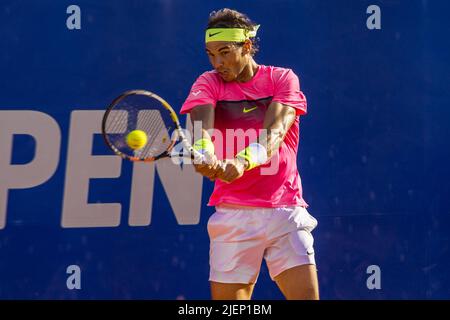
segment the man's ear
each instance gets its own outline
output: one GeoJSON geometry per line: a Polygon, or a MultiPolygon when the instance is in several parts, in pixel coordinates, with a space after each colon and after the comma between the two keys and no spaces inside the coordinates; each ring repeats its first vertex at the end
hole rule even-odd
{"type": "Polygon", "coordinates": [[[252,45],[252,44],[251,40],[246,40],[243,45],[242,55],[245,55],[251,53],[252,45]]]}

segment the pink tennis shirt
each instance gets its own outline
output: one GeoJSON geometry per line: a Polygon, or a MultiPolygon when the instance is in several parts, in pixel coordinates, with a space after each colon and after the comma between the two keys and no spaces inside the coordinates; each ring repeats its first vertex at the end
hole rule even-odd
{"type": "Polygon", "coordinates": [[[214,128],[221,133],[222,138],[218,139],[214,133],[212,137],[215,147],[216,155],[219,159],[232,158],[241,150],[256,139],[244,133],[254,132],[263,128],[263,123],[266,111],[272,101],[295,108],[297,116],[295,121],[288,131],[276,157],[277,159],[261,166],[245,172],[242,177],[230,183],[221,182],[218,178],[215,182],[214,190],[209,200],[208,206],[214,206],[222,203],[256,207],[277,207],[296,206],[309,207],[302,195],[302,187],[301,180],[297,167],[297,152],[299,141],[299,116],[307,113],[307,99],[300,89],[299,79],[291,69],[260,65],[255,75],[250,81],[242,83],[234,81],[226,83],[215,70],[203,73],[192,86],[190,93],[180,110],[182,114],[189,113],[192,108],[201,105],[212,104],[215,108],[214,128]],[[267,168],[276,168],[275,172],[267,168]],[[273,161],[277,161],[275,167],[273,161]]]}

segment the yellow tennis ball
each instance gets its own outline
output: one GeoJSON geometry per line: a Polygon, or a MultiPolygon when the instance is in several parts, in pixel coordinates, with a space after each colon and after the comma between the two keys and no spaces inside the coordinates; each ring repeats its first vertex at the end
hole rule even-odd
{"type": "Polygon", "coordinates": [[[143,148],[147,143],[147,135],[144,131],[140,130],[132,130],[126,137],[126,142],[127,144],[130,148],[135,150],[143,148]]]}

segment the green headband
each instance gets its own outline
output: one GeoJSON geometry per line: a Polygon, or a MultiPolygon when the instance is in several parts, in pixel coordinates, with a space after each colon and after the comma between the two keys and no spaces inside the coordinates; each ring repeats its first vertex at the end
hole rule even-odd
{"type": "Polygon", "coordinates": [[[257,25],[253,31],[249,31],[241,28],[216,28],[206,29],[205,42],[206,43],[214,41],[239,42],[244,42],[250,38],[255,37],[258,29],[261,25],[257,25]]]}

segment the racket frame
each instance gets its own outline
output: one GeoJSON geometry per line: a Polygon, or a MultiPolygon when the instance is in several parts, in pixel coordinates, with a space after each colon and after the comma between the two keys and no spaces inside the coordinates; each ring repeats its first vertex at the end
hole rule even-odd
{"type": "Polygon", "coordinates": [[[171,151],[178,140],[183,144],[184,148],[189,151],[191,159],[202,159],[205,157],[195,150],[193,148],[187,139],[182,129],[177,115],[168,102],[156,94],[146,90],[138,89],[136,90],[129,90],[124,92],[112,101],[104,113],[102,121],[101,132],[106,145],[116,154],[124,159],[136,162],[152,162],[165,157],[171,157],[171,151]],[[110,141],[106,132],[106,123],[110,113],[118,103],[126,97],[131,95],[143,95],[155,99],[160,102],[169,113],[175,127],[176,134],[168,148],[159,155],[151,157],[134,157],[122,152],[110,141]]]}

